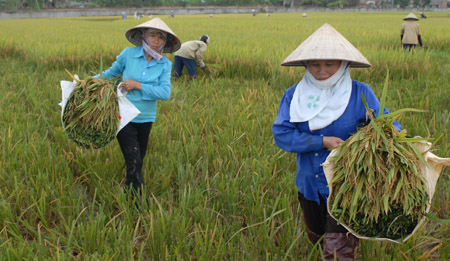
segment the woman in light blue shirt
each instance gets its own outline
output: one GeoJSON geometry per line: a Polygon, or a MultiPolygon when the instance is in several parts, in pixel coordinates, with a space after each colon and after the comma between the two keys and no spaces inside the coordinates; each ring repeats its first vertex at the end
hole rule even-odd
{"type": "MultiPolygon", "coordinates": [[[[286,66],[304,66],[306,70],[302,80],[288,89],[284,94],[280,103],[277,117],[272,127],[273,136],[277,146],[286,151],[296,153],[297,172],[295,182],[298,189],[298,195],[306,226],[307,237],[314,245],[322,240],[324,256],[326,260],[334,260],[334,254],[338,260],[353,260],[357,239],[342,226],[337,223],[327,212],[326,200],[329,195],[328,184],[321,164],[325,161],[331,150],[350,137],[358,128],[362,124],[366,122],[366,110],[360,95],[364,94],[370,108],[378,115],[380,103],[369,85],[351,79],[349,67],[371,67],[370,63],[358,50],[330,25],[324,24],[298,47],[281,65],[286,66]]],[[[395,122],[397,128],[401,127],[395,122]]],[[[389,112],[384,108],[385,113],[389,112]]]]}
{"type": "Polygon", "coordinates": [[[171,85],[170,81],[172,64],[166,57],[162,56],[162,52],[169,53],[174,52],[180,48],[181,44],[178,38],[164,22],[159,18],[155,18],[131,29],[126,32],[126,38],[137,47],[127,47],[117,56],[116,60],[109,69],[102,73],[102,78],[112,78],[122,75],[122,82],[121,86],[123,90],[128,91],[126,97],[142,112],[129,123],[116,135],[121,148],[126,164],[126,187],[131,190],[134,197],[137,193],[141,193],[144,185],[142,170],[143,160],[145,156],[152,124],[156,119],[157,100],[168,100],[171,92],[171,85]]]}

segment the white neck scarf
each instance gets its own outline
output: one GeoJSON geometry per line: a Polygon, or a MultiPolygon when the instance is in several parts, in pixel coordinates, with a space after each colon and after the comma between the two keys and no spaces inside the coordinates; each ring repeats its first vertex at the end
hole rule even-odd
{"type": "Polygon", "coordinates": [[[329,78],[323,81],[317,81],[307,68],[303,79],[297,84],[290,107],[290,122],[304,122],[308,121],[309,127],[312,131],[323,128],[329,125],[343,114],[348,104],[350,98],[352,87],[352,82],[349,71],[348,62],[342,61],[340,67],[336,73],[329,78]]]}

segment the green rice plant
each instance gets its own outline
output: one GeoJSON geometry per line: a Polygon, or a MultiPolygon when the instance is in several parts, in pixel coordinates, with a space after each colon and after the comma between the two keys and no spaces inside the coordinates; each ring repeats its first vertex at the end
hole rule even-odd
{"type": "Polygon", "coordinates": [[[63,113],[63,119],[64,129],[70,140],[74,141],[79,146],[86,148],[94,148],[98,149],[107,145],[115,138],[118,128],[120,119],[119,114],[119,108],[116,88],[119,82],[119,79],[107,80],[89,77],[85,80],[79,80],[72,76],[73,79],[78,83],[69,97],[63,113]]]}
{"type": "Polygon", "coordinates": [[[420,172],[419,161],[426,163],[414,143],[426,139],[418,138],[407,138],[406,130],[398,131],[393,124],[394,120],[402,113],[408,111],[421,111],[414,109],[403,109],[387,114],[383,113],[388,84],[388,73],[387,75],[380,105],[379,116],[375,117],[362,96],[370,120],[368,125],[361,128],[347,140],[339,146],[340,150],[332,159],[334,163],[334,176],[330,183],[331,190],[330,201],[330,212],[336,217],[338,221],[348,226],[358,234],[367,237],[389,238],[395,240],[401,239],[411,234],[428,209],[429,205],[429,198],[425,181],[420,172]]]}
{"type": "MultiPolygon", "coordinates": [[[[387,68],[390,72],[390,86],[386,100],[387,107],[394,109],[411,107],[428,111],[402,117],[402,125],[408,126],[409,136],[443,137],[434,141],[433,148],[437,155],[449,157],[450,122],[449,118],[450,42],[447,31],[448,12],[429,12],[428,19],[419,21],[422,36],[427,49],[418,49],[412,54],[405,53],[399,42],[399,30],[406,12],[309,12],[307,18],[301,18],[298,13],[273,13],[270,17],[239,14],[196,15],[179,15],[174,19],[160,16],[183,42],[197,38],[206,33],[212,38],[204,57],[205,64],[218,64],[217,75],[198,70],[198,78],[192,82],[181,79],[173,83],[169,101],[158,102],[158,115],[150,136],[147,154],[142,165],[149,203],[138,212],[121,192],[126,170],[119,144],[114,141],[100,150],[79,150],[73,142],[69,142],[61,122],[59,81],[67,76],[64,68],[84,76],[98,70],[101,56],[105,64],[111,64],[119,53],[130,44],[123,35],[125,31],[145,21],[130,19],[106,19],[93,17],[0,20],[0,220],[0,256],[5,259],[86,260],[310,260],[323,259],[319,250],[308,243],[293,180],[295,176],[295,154],[282,151],[274,143],[271,131],[281,97],[286,89],[300,80],[304,72],[304,68],[279,66],[283,59],[323,23],[330,23],[361,51],[374,66],[367,69],[352,69],[352,78],[369,83],[377,95],[381,94],[387,68]]],[[[357,260],[416,260],[426,257],[436,260],[450,260],[450,226],[426,218],[422,228],[403,244],[362,240],[356,254],[357,260]]],[[[450,171],[445,168],[438,182],[430,213],[440,219],[450,219],[450,171]]],[[[165,54],[172,62],[174,54],[165,54]]]]}

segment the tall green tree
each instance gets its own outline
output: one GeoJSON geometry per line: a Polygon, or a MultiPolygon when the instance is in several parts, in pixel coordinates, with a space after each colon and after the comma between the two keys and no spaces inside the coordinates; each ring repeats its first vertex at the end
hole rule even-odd
{"type": "Polygon", "coordinates": [[[402,8],[404,8],[408,6],[410,2],[409,0],[394,0],[394,4],[397,5],[398,5],[402,8]]]}
{"type": "Polygon", "coordinates": [[[420,2],[420,6],[423,7],[429,6],[431,2],[431,0],[421,0],[420,2]]]}
{"type": "Polygon", "coordinates": [[[13,11],[17,11],[19,7],[20,1],[21,0],[4,0],[2,3],[2,5],[4,5],[6,9],[13,11]]]}

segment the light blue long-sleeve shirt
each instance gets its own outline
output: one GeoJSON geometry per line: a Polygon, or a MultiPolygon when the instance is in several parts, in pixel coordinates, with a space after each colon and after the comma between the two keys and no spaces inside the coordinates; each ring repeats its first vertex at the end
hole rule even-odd
{"type": "MultiPolygon", "coordinates": [[[[366,122],[366,110],[361,98],[361,93],[363,93],[367,102],[369,107],[375,111],[375,115],[378,115],[380,103],[369,85],[353,80],[352,83],[352,93],[347,107],[342,116],[328,126],[319,130],[311,131],[307,122],[295,123],[290,123],[290,105],[296,86],[295,84],[285,92],[281,100],[277,117],[272,127],[273,136],[277,145],[282,149],[288,152],[296,153],[297,170],[295,183],[299,191],[304,195],[306,199],[315,201],[320,204],[318,193],[325,199],[329,196],[329,189],[323,169],[321,165],[326,159],[330,153],[329,149],[323,148],[323,136],[331,136],[338,137],[344,140],[348,139],[357,129],[360,124],[366,122]]],[[[400,123],[394,122],[395,127],[400,130],[400,123]]],[[[385,107],[384,114],[389,112],[385,107]]]]}
{"type": "Polygon", "coordinates": [[[115,61],[110,68],[102,73],[102,77],[107,78],[113,78],[122,75],[122,82],[130,79],[140,82],[142,90],[133,90],[128,92],[126,97],[142,112],[131,122],[141,123],[146,122],[154,122],[156,118],[157,100],[168,100],[171,92],[171,85],[170,78],[171,76],[172,62],[165,57],[158,61],[153,58],[149,64],[145,57],[143,48],[140,46],[125,48],[117,57],[115,61]]]}

